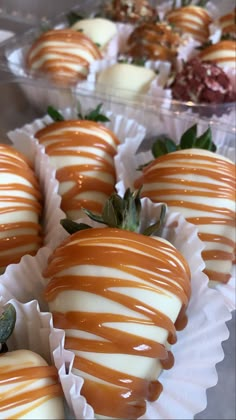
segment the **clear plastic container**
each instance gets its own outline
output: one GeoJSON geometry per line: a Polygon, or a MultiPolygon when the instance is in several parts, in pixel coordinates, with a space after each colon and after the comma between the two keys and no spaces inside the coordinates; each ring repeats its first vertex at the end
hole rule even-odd
{"type": "MultiPolygon", "coordinates": [[[[45,94],[45,90],[40,88],[47,85],[56,90],[57,86],[46,76],[39,72],[32,72],[27,69],[25,63],[25,57],[29,48],[37,37],[42,31],[42,26],[47,25],[51,27],[55,27],[59,25],[69,25],[66,18],[68,11],[73,9],[85,16],[94,15],[99,11],[103,2],[98,0],[94,2],[90,0],[85,2],[83,1],[79,2],[72,1],[65,4],[62,0],[57,3],[57,14],[53,16],[53,11],[56,8],[49,2],[43,1],[40,5],[36,3],[28,9],[33,17],[28,20],[30,24],[26,30],[0,45],[0,65],[5,68],[5,73],[9,71],[9,77],[13,77],[18,80],[25,93],[33,106],[37,107],[42,111],[48,103],[54,101],[50,96],[50,92],[45,94]],[[26,81],[23,85],[20,81],[26,81]]],[[[235,102],[220,104],[195,104],[191,102],[182,102],[153,94],[148,95],[137,95],[132,101],[133,106],[147,107],[152,110],[162,108],[169,109],[173,112],[183,114],[187,113],[215,124],[220,123],[228,126],[229,129],[235,130],[235,102]]],[[[99,95],[103,101],[107,100],[126,104],[128,100],[121,96],[122,91],[105,87],[100,85],[98,94],[96,82],[79,82],[77,86],[71,87],[66,90],[68,95],[72,91],[79,95],[83,94],[84,88],[92,93],[92,95],[99,95]]],[[[18,23],[22,24],[22,17],[30,2],[23,1],[20,8],[21,12],[14,13],[13,5],[17,3],[16,1],[8,2],[5,1],[2,8],[8,15],[18,19],[18,23]]],[[[64,102],[60,102],[61,105],[66,105],[68,98],[64,102]]],[[[155,1],[152,4],[164,3],[155,1]]],[[[232,6],[230,0],[228,8],[232,6]]],[[[131,102],[129,99],[128,103],[130,106],[131,102]]]]}

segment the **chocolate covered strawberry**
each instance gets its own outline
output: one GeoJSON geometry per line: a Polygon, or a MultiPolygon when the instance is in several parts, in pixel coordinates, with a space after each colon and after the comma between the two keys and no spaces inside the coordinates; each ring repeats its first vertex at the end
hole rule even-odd
{"type": "Polygon", "coordinates": [[[165,202],[170,210],[181,212],[188,222],[195,224],[198,228],[200,239],[206,244],[202,255],[206,265],[205,271],[210,281],[227,283],[231,276],[232,262],[234,258],[235,236],[235,164],[228,159],[214,152],[216,148],[211,139],[211,133],[210,129],[197,138],[197,126],[194,125],[182,135],[179,146],[168,138],[160,139],[154,144],[153,149],[155,159],[142,169],[142,176],[137,179],[135,183],[136,187],[143,185],[142,196],[148,197],[155,202],[165,202]]]}
{"type": "Polygon", "coordinates": [[[86,78],[89,70],[89,65],[94,61],[102,58],[101,52],[92,40],[82,33],[67,28],[65,29],[53,29],[42,33],[32,44],[26,56],[26,67],[32,72],[38,72],[51,78],[53,81],[65,84],[74,84],[79,80],[86,78]]]}
{"type": "Polygon", "coordinates": [[[45,146],[45,151],[49,155],[52,166],[56,168],[56,177],[59,182],[59,193],[62,198],[61,207],[68,217],[75,219],[81,217],[82,208],[85,207],[92,211],[101,212],[105,201],[114,190],[114,186],[116,182],[113,156],[116,154],[119,141],[115,134],[98,121],[109,121],[106,117],[99,113],[100,105],[83,119],[65,121],[59,113],[51,108],[51,114],[57,121],[47,126],[36,133],[35,136],[41,144],[45,146]]]}
{"type": "Polygon", "coordinates": [[[0,273],[3,273],[8,265],[18,263],[24,255],[35,255],[42,244],[42,229],[40,225],[40,219],[42,215],[42,196],[39,183],[34,172],[31,162],[22,154],[12,147],[2,143],[0,146],[0,273]]]}
{"type": "Polygon", "coordinates": [[[225,68],[230,68],[235,69],[235,57],[236,45],[236,41],[232,39],[223,39],[216,43],[207,45],[201,50],[198,56],[203,61],[209,61],[215,63],[219,66],[225,68]]]}
{"type": "Polygon", "coordinates": [[[64,329],[66,334],[65,347],[75,353],[73,372],[85,378],[81,392],[98,415],[114,418],[138,418],[146,412],[146,401],[157,400],[162,388],[157,379],[161,370],[170,368],[173,364],[173,356],[170,350],[170,345],[176,342],[176,328],[183,328],[187,322],[185,312],[190,296],[190,272],[186,260],[174,246],[164,239],[146,236],[159,227],[159,221],[142,233],[138,233],[141,206],[138,192],[132,193],[128,189],[123,199],[114,193],[106,204],[101,217],[87,212],[95,221],[108,223],[108,227],[91,228],[87,225],[78,225],[74,222],[64,220],[63,224],[72,234],[54,252],[49,259],[47,268],[44,274],[48,281],[45,293],[53,318],[55,327],[64,329]],[[85,229],[76,232],[80,227],[85,229]]]}
{"type": "Polygon", "coordinates": [[[210,34],[209,27],[212,20],[207,10],[202,7],[195,5],[189,5],[178,8],[174,8],[166,14],[166,19],[168,23],[174,26],[174,28],[179,30],[183,34],[188,34],[192,36],[196,40],[202,43],[207,41],[210,34]]]}
{"type": "Polygon", "coordinates": [[[24,349],[7,352],[6,342],[11,334],[15,324],[15,310],[13,304],[8,304],[5,309],[4,313],[0,316],[0,409],[0,419],[47,419],[64,418],[64,412],[62,396],[62,389],[58,381],[58,375],[55,366],[49,366],[41,356],[29,350],[24,349]]]}

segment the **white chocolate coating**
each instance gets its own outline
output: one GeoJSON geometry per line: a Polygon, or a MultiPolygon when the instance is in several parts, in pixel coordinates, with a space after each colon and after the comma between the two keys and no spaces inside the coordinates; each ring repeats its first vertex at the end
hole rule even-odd
{"type": "Polygon", "coordinates": [[[117,33],[117,28],[115,24],[111,21],[107,19],[101,18],[92,18],[90,19],[83,19],[75,23],[71,28],[72,29],[77,31],[81,30],[87,36],[96,44],[98,44],[102,50],[108,43],[117,33]]]}
{"type": "Polygon", "coordinates": [[[138,95],[145,94],[148,92],[151,83],[156,76],[155,72],[152,70],[144,67],[131,64],[123,63],[117,63],[101,71],[97,76],[97,85],[96,89],[99,91],[103,91],[107,89],[107,91],[114,95],[125,99],[132,100],[138,100],[138,95]]]}

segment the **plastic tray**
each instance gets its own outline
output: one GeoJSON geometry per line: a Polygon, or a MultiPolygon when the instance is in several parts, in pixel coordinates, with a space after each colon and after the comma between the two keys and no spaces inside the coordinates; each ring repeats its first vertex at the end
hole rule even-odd
{"type": "MultiPolygon", "coordinates": [[[[60,24],[66,24],[66,15],[68,10],[75,9],[85,16],[94,14],[100,10],[102,2],[98,0],[94,2],[90,1],[82,1],[75,7],[75,0],[68,3],[62,7],[63,1],[58,2],[57,8],[58,14],[53,18],[53,8],[51,1],[47,7],[44,0],[45,10],[42,6],[35,6],[30,9],[30,13],[33,17],[30,21],[35,23],[33,27],[29,28],[19,35],[14,37],[0,45],[0,65],[4,70],[5,74],[9,71],[9,79],[13,74],[13,78],[18,79],[21,87],[33,106],[37,107],[42,111],[50,101],[54,103],[55,99],[43,88],[47,85],[56,91],[57,87],[53,82],[40,73],[33,74],[26,69],[24,63],[24,57],[27,50],[34,40],[42,30],[42,25],[46,20],[49,25],[54,27],[60,24]],[[35,17],[39,7],[41,11],[36,22],[35,17]],[[60,14],[60,8],[64,10],[60,14]],[[26,80],[27,83],[22,83],[26,80]]],[[[204,105],[194,104],[190,102],[185,103],[165,98],[143,95],[138,95],[133,102],[133,107],[139,106],[146,107],[152,110],[157,110],[161,107],[176,113],[193,114],[210,122],[210,123],[227,125],[228,129],[234,131],[235,127],[235,103],[215,105],[204,105]]],[[[88,82],[79,82],[77,88],[68,88],[65,102],[59,100],[59,106],[66,106],[68,103],[68,94],[70,97],[71,91],[80,96],[85,91],[90,91],[92,95],[99,95],[96,91],[96,83],[88,82]]],[[[114,89],[110,89],[100,86],[100,96],[103,101],[112,101],[122,103],[127,101],[121,98],[120,91],[114,89]]],[[[28,2],[24,0],[21,14],[17,13],[19,18],[22,14],[28,2]]],[[[227,3],[227,9],[233,6],[230,0],[227,3]]],[[[152,2],[156,4],[162,2],[152,2]]],[[[217,1],[217,5],[221,4],[217,1]]]]}

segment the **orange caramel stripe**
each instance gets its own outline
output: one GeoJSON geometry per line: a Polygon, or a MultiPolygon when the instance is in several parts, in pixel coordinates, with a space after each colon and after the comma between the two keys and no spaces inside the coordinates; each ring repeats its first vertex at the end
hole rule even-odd
{"type": "Polygon", "coordinates": [[[42,194],[41,194],[39,189],[37,189],[34,187],[21,184],[13,183],[9,184],[1,184],[0,187],[0,192],[3,191],[17,191],[18,189],[32,195],[34,197],[39,201],[43,200],[42,199],[42,194]]]}
{"type": "Polygon", "coordinates": [[[27,404],[33,402],[37,399],[50,396],[50,398],[52,398],[63,395],[62,394],[62,390],[58,382],[57,384],[53,384],[45,386],[44,387],[35,389],[30,391],[28,390],[25,392],[15,395],[15,396],[4,399],[0,406],[0,412],[17,407],[21,405],[27,404]]]}
{"type": "Polygon", "coordinates": [[[1,231],[16,230],[20,229],[24,228],[23,229],[27,228],[28,229],[32,229],[37,232],[41,233],[42,231],[42,227],[37,223],[31,222],[27,222],[21,221],[23,222],[17,222],[4,224],[0,224],[0,227],[1,231]]]}
{"type": "Polygon", "coordinates": [[[216,233],[212,234],[209,233],[199,232],[198,235],[201,240],[206,242],[219,243],[229,246],[233,248],[234,248],[235,241],[232,240],[221,235],[217,235],[216,233]]]}
{"type": "Polygon", "coordinates": [[[203,57],[207,54],[218,51],[232,51],[232,54],[236,55],[235,54],[236,42],[232,40],[223,40],[225,41],[221,41],[215,44],[210,45],[210,46],[205,48],[199,53],[199,57],[203,57]]]}
{"type": "Polygon", "coordinates": [[[203,22],[206,24],[210,23],[211,21],[212,20],[207,11],[200,7],[192,6],[186,6],[176,9],[173,10],[167,13],[167,18],[169,18],[169,16],[178,16],[180,15],[184,19],[186,15],[191,15],[199,17],[202,21],[203,22]]]}
{"type": "Polygon", "coordinates": [[[210,281],[218,282],[219,283],[223,284],[227,284],[231,277],[231,274],[229,273],[223,273],[214,271],[212,270],[206,269],[202,271],[208,276],[208,277],[210,281]]]}
{"type": "Polygon", "coordinates": [[[6,251],[17,247],[24,246],[30,244],[41,245],[42,241],[42,240],[39,236],[30,234],[24,234],[26,235],[15,236],[4,238],[0,238],[0,251],[6,251]]]}
{"type": "Polygon", "coordinates": [[[35,366],[31,367],[12,370],[12,369],[8,370],[8,366],[3,366],[5,367],[1,367],[0,378],[0,384],[2,385],[10,383],[14,383],[23,381],[27,380],[47,378],[48,377],[53,377],[57,378],[58,376],[57,370],[56,367],[52,366],[35,366]]]}

